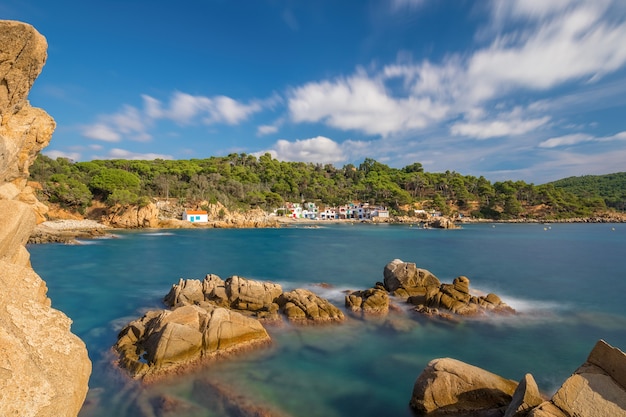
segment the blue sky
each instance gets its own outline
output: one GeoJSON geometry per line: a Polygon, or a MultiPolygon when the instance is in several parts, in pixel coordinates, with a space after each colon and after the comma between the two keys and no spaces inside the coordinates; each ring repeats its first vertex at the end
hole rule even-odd
{"type": "Polygon", "coordinates": [[[29,97],[32,105],[46,109],[58,124],[46,154],[52,157],[64,156],[76,161],[112,158],[139,159],[189,159],[240,153],[257,154],[268,152],[280,160],[359,165],[367,156],[397,168],[419,161],[430,172],[456,171],[465,175],[482,175],[491,180],[522,180],[539,184],[569,176],[626,171],[626,3],[622,0],[366,0],[350,1],[258,0],[134,1],[1,0],[0,18],[29,22],[48,39],[48,60],[29,97]]]}

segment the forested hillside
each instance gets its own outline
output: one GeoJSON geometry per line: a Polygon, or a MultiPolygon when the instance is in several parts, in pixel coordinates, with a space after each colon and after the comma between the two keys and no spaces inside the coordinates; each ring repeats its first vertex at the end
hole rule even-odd
{"type": "Polygon", "coordinates": [[[626,210],[626,172],[622,172],[604,175],[591,175],[576,177],[570,177],[550,183],[557,188],[573,194],[581,198],[602,198],[607,206],[622,211],[626,210]]]}
{"type": "Polygon", "coordinates": [[[197,204],[202,201],[214,203],[218,201],[230,209],[243,210],[260,207],[268,211],[278,208],[285,202],[313,201],[322,206],[332,206],[358,201],[387,206],[394,215],[411,214],[414,208],[433,209],[446,214],[462,213],[476,217],[495,219],[584,217],[606,208],[603,199],[595,195],[579,196],[552,184],[537,186],[520,181],[491,182],[483,177],[465,176],[455,172],[435,173],[425,172],[421,164],[416,163],[397,169],[368,158],[357,166],[349,164],[340,168],[327,164],[279,161],[266,154],[259,157],[242,153],[204,159],[178,160],[98,160],[87,162],[73,162],[64,158],[53,159],[41,154],[31,168],[31,180],[41,183],[41,200],[52,202],[70,210],[84,212],[94,199],[110,204],[147,204],[154,198],[176,198],[183,204],[197,204]]]}

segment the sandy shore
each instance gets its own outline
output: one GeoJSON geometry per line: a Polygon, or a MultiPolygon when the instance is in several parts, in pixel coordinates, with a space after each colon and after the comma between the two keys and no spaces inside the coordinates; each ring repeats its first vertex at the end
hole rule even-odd
{"type": "Polygon", "coordinates": [[[93,220],[55,220],[53,221],[47,221],[42,223],[37,227],[47,228],[57,230],[82,230],[105,229],[110,229],[110,227],[93,220]]]}

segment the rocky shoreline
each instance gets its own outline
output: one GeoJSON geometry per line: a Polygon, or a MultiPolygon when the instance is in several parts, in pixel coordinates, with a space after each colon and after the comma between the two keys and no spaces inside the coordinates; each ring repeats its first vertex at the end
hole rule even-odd
{"type": "Polygon", "coordinates": [[[193,223],[173,218],[150,221],[142,225],[116,222],[114,217],[105,223],[89,219],[53,220],[44,221],[36,226],[27,243],[32,244],[54,243],[77,244],[79,239],[85,239],[114,236],[114,231],[137,228],[148,229],[162,229],[249,228],[309,227],[313,228],[331,224],[353,224],[357,223],[386,224],[403,224],[416,225],[423,228],[454,229],[462,228],[463,224],[480,224],[484,223],[495,224],[550,224],[595,223],[626,223],[626,215],[615,213],[602,217],[560,219],[554,220],[522,219],[500,220],[462,218],[457,220],[446,217],[433,218],[427,221],[414,217],[396,217],[364,221],[349,219],[323,220],[298,219],[265,215],[260,217],[257,212],[251,216],[244,215],[223,220],[212,220],[206,223],[193,223]]]}

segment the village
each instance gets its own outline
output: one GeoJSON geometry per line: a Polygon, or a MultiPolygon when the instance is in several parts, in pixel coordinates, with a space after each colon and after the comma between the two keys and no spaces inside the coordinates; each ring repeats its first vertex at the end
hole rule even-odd
{"type": "MultiPolygon", "coordinates": [[[[339,206],[323,207],[319,207],[313,202],[294,203],[288,202],[281,207],[274,210],[269,216],[274,216],[295,219],[320,220],[355,220],[364,221],[376,219],[387,219],[391,216],[387,207],[371,205],[367,203],[354,202],[339,206]]],[[[209,221],[208,216],[208,212],[204,210],[185,210],[182,215],[182,220],[197,223],[204,223],[209,221]]],[[[438,217],[442,214],[436,211],[414,210],[414,215],[421,217],[438,217]]]]}

